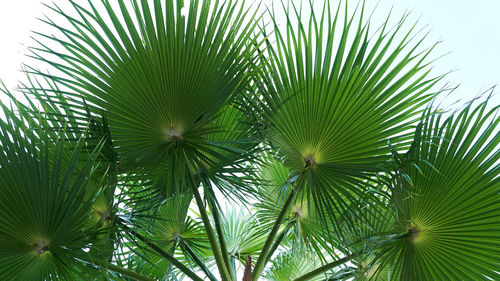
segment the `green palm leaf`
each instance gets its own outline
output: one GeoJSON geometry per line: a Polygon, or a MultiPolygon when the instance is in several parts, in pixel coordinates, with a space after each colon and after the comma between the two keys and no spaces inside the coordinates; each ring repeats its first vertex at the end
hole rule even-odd
{"type": "MultiPolygon", "coordinates": [[[[71,17],[57,7],[52,9],[67,19],[68,27],[48,21],[47,23],[63,33],[66,38],[62,39],[40,34],[40,47],[32,49],[35,57],[48,62],[63,74],[53,77],[58,82],[72,89],[77,97],[82,97],[88,102],[91,112],[106,116],[114,144],[121,156],[122,165],[132,167],[149,166],[164,163],[164,159],[172,157],[174,147],[217,155],[210,150],[217,147],[208,135],[222,129],[213,127],[211,123],[222,108],[249,85],[254,46],[250,42],[250,36],[254,22],[242,5],[230,2],[223,5],[218,2],[193,0],[183,15],[183,1],[154,1],[152,8],[147,0],[133,1],[131,8],[119,0],[116,9],[106,0],[101,10],[90,2],[87,8],[70,1],[80,17],[71,17]],[[47,46],[42,40],[56,41],[64,51],[59,52],[47,46]],[[59,58],[46,59],[52,54],[59,58]],[[111,19],[111,26],[106,20],[111,19]]],[[[233,127],[222,127],[223,131],[230,133],[233,127]]],[[[190,157],[203,157],[193,152],[190,157]]]]}
{"type": "Polygon", "coordinates": [[[381,281],[394,279],[390,266],[378,264],[377,257],[380,247],[389,239],[395,236],[393,232],[396,225],[396,218],[389,207],[377,205],[370,206],[366,206],[357,209],[360,214],[345,214],[344,217],[351,217],[350,220],[355,222],[355,228],[349,223],[343,224],[344,238],[343,244],[344,248],[348,250],[343,253],[353,253],[355,257],[350,261],[352,265],[349,271],[355,278],[355,280],[374,280],[381,281]]]}
{"type": "MultiPolygon", "coordinates": [[[[75,280],[83,271],[83,264],[78,260],[90,255],[83,250],[92,248],[96,233],[96,224],[88,224],[92,211],[92,205],[99,190],[93,190],[95,194],[89,194],[88,182],[93,170],[96,153],[86,157],[83,166],[80,157],[81,145],[67,145],[67,141],[60,139],[56,144],[40,130],[36,131],[27,131],[25,125],[30,120],[17,116],[2,104],[6,120],[0,120],[0,145],[2,152],[0,156],[0,219],[0,280],[75,280]]],[[[88,272],[94,271],[89,268],[88,272]]]]}
{"type": "Polygon", "coordinates": [[[499,278],[498,267],[500,260],[500,202],[498,194],[500,188],[499,167],[499,145],[500,141],[498,127],[500,120],[496,115],[498,108],[488,109],[486,101],[474,107],[471,101],[465,108],[446,117],[444,113],[435,113],[424,119],[421,140],[412,152],[412,157],[418,160],[418,166],[412,166],[406,169],[412,184],[397,177],[395,194],[411,192],[412,196],[394,196],[404,208],[398,212],[398,223],[395,227],[402,234],[386,245],[379,257],[380,263],[390,265],[393,269],[393,275],[404,280],[495,280],[499,278]]]}
{"type": "MultiPolygon", "coordinates": [[[[325,239],[325,223],[319,215],[314,203],[299,197],[289,206],[284,218],[286,226],[281,230],[287,233],[282,238],[286,238],[283,242],[299,252],[305,250],[310,251],[314,249],[319,258],[325,260],[324,253],[334,254],[332,245],[333,241],[325,239]]],[[[278,218],[280,211],[283,207],[285,198],[290,194],[292,188],[289,183],[289,179],[291,176],[290,169],[275,159],[271,155],[263,154],[262,166],[260,168],[260,177],[263,182],[259,185],[258,196],[258,201],[253,205],[256,209],[256,215],[260,223],[270,229],[272,224],[278,218]]]]}
{"type": "MultiPolygon", "coordinates": [[[[184,194],[165,200],[162,205],[157,208],[151,208],[148,215],[144,214],[133,216],[135,221],[134,226],[138,232],[163,249],[164,251],[173,255],[179,260],[197,267],[191,260],[189,253],[194,253],[197,257],[206,255],[210,252],[208,240],[204,231],[200,224],[187,215],[190,203],[192,199],[192,195],[188,194],[184,194]]],[[[129,249],[125,253],[119,257],[124,263],[127,263],[138,272],[161,280],[171,275],[177,275],[182,276],[182,274],[174,269],[170,263],[157,253],[151,250],[142,243],[134,241],[134,237],[128,237],[129,241],[125,243],[129,249]]]]}
{"type": "Polygon", "coordinates": [[[247,256],[251,256],[255,260],[257,255],[259,254],[266,239],[266,228],[263,228],[258,222],[255,217],[243,209],[239,210],[234,209],[231,211],[226,212],[222,220],[222,227],[227,245],[228,253],[232,259],[233,267],[237,266],[235,261],[239,260],[244,266],[247,256]]]}
{"type": "MultiPolygon", "coordinates": [[[[117,173],[116,168],[118,160],[109,136],[109,129],[103,119],[89,113],[85,105],[81,107],[70,103],[65,98],[59,84],[50,78],[40,79],[35,76],[27,74],[27,83],[20,85],[18,91],[12,92],[5,89],[1,89],[16,105],[18,111],[25,124],[19,124],[19,126],[29,125],[24,129],[44,131],[44,135],[54,143],[64,139],[66,149],[71,150],[76,149],[80,150],[78,168],[82,168],[87,158],[92,155],[99,164],[95,169],[92,176],[88,181],[88,189],[85,196],[85,200],[93,200],[92,207],[92,217],[88,220],[89,226],[101,225],[98,235],[97,243],[92,244],[91,252],[106,259],[111,257],[114,249],[115,229],[111,222],[115,212],[113,203],[115,190],[117,173]],[[24,104],[17,99],[21,94],[28,103],[24,104]],[[100,147],[99,153],[95,154],[96,147],[100,147]]],[[[64,159],[61,164],[65,165],[70,159],[64,159]]],[[[12,114],[10,118],[18,118],[12,114]]],[[[65,153],[66,158],[70,155],[65,153]]]]}
{"type": "Polygon", "coordinates": [[[269,125],[268,134],[271,146],[277,150],[287,166],[297,171],[302,171],[302,182],[299,188],[307,199],[315,201],[319,210],[330,217],[334,217],[346,211],[358,197],[366,197],[366,190],[371,186],[365,181],[382,170],[392,151],[387,145],[389,138],[400,149],[408,145],[409,134],[424,105],[435,95],[428,91],[440,78],[427,78],[428,74],[426,59],[430,50],[420,53],[415,49],[422,41],[412,42],[410,32],[400,35],[405,18],[392,31],[388,31],[388,20],[378,33],[370,40],[369,24],[364,23],[364,12],[362,7],[358,20],[348,14],[346,7],[344,24],[339,23],[340,6],[336,11],[330,7],[330,2],[325,0],[323,13],[317,15],[310,4],[310,15],[306,24],[302,15],[302,7],[295,7],[293,2],[284,8],[287,24],[281,29],[277,24],[276,15],[273,11],[276,45],[268,43],[267,50],[272,58],[265,73],[272,73],[261,87],[266,90],[266,102],[270,106],[265,116],[269,125]]]}
{"type": "Polygon", "coordinates": [[[53,15],[43,20],[57,35],[37,33],[31,56],[51,66],[47,72],[28,67],[26,80],[15,93],[0,89],[12,102],[11,107],[1,103],[0,130],[0,280],[184,280],[234,281],[244,269],[244,279],[295,280],[500,280],[500,176],[500,153],[499,106],[491,109],[486,101],[476,106],[471,102],[452,114],[424,107],[440,92],[432,89],[443,76],[431,77],[429,55],[434,47],[422,48],[425,37],[414,33],[415,25],[405,29],[406,14],[391,28],[389,16],[374,33],[361,2],[351,14],[347,2],[332,8],[331,1],[322,1],[322,12],[317,14],[313,0],[304,6],[294,1],[281,1],[285,25],[278,23],[281,13],[269,8],[270,24],[263,23],[260,34],[255,34],[258,9],[235,0],[164,1],[160,0],[68,1],[73,12],[62,10],[56,3],[47,7],[53,15]],[[240,210],[229,210],[220,199],[238,200],[240,210]]]}
{"type": "MultiPolygon", "coordinates": [[[[283,252],[273,259],[270,268],[262,275],[266,280],[281,281],[286,281],[293,280],[314,269],[322,264],[313,256],[307,253],[302,253],[300,256],[295,253],[283,252]]],[[[325,274],[308,279],[312,281],[324,280],[326,276],[325,274]]]]}

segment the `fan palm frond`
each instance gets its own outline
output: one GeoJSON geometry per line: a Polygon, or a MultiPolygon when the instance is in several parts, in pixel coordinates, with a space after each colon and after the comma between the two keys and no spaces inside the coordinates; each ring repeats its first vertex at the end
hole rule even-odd
{"type": "MultiPolygon", "coordinates": [[[[201,225],[188,215],[189,206],[192,199],[192,194],[184,194],[167,199],[161,206],[151,208],[148,217],[144,214],[140,217],[135,218],[134,228],[142,235],[166,252],[174,256],[179,260],[195,267],[199,265],[193,262],[192,263],[193,255],[197,258],[206,262],[211,255],[207,237],[201,225]]],[[[125,243],[129,248],[124,255],[120,255],[120,259],[125,263],[129,263],[138,272],[153,277],[161,279],[173,274],[182,277],[182,273],[174,269],[171,263],[164,259],[161,255],[145,246],[139,241],[135,241],[135,236],[126,237],[131,240],[125,243]]]]}
{"type": "MultiPolygon", "coordinates": [[[[54,143],[64,140],[66,150],[80,149],[78,168],[85,164],[86,158],[92,155],[99,164],[95,168],[92,175],[88,180],[88,190],[84,200],[94,200],[92,207],[92,217],[88,225],[94,225],[98,222],[101,226],[98,242],[93,244],[91,248],[92,252],[106,259],[111,257],[114,249],[115,230],[111,221],[115,213],[114,198],[117,176],[117,166],[118,160],[109,136],[109,130],[104,119],[89,113],[85,106],[81,107],[70,103],[64,96],[63,91],[53,79],[47,78],[42,79],[33,75],[26,74],[27,82],[21,84],[15,93],[4,89],[0,90],[5,94],[15,103],[18,114],[24,121],[25,130],[44,131],[44,137],[54,143]],[[21,95],[27,103],[20,101],[21,95]],[[99,146],[99,153],[94,153],[99,146]]],[[[62,160],[63,165],[70,159],[62,160]]]]}
{"type": "MultiPolygon", "coordinates": [[[[64,39],[40,34],[40,46],[33,49],[33,56],[49,63],[62,74],[53,78],[76,93],[68,96],[82,97],[88,102],[91,112],[105,116],[109,126],[114,145],[121,156],[122,165],[133,167],[160,164],[173,155],[172,150],[176,147],[191,151],[189,157],[204,158],[200,153],[208,153],[217,158],[216,151],[222,144],[211,139],[209,134],[223,130],[227,134],[233,132],[234,123],[218,125],[229,125],[215,128],[212,123],[229,102],[249,85],[254,56],[250,36],[254,22],[251,14],[239,3],[230,1],[224,5],[210,1],[191,1],[184,14],[183,1],[163,2],[156,0],[151,8],[148,0],[132,1],[132,7],[127,6],[122,0],[118,2],[116,7],[106,0],[100,8],[91,3],[86,7],[70,1],[79,17],[71,17],[56,6],[51,9],[68,20],[68,27],[47,20],[48,24],[54,27],[64,35],[64,39]],[[62,47],[60,52],[43,43],[44,40],[54,41],[62,47]]],[[[222,148],[231,152],[231,147],[222,148]]]]}
{"type": "Polygon", "coordinates": [[[268,41],[267,50],[271,58],[266,73],[273,74],[264,78],[265,99],[269,107],[266,113],[270,143],[284,159],[285,165],[302,174],[302,181],[299,189],[307,200],[313,200],[325,214],[333,218],[343,213],[360,197],[367,197],[367,190],[373,187],[366,181],[382,170],[391,153],[387,143],[390,139],[400,149],[408,146],[414,124],[423,110],[422,106],[436,94],[429,90],[441,77],[429,78],[427,57],[432,49],[417,52],[417,47],[422,41],[411,36],[412,29],[407,33],[400,34],[406,18],[402,19],[392,31],[387,20],[380,30],[371,39],[370,24],[365,22],[363,5],[358,19],[355,12],[351,17],[346,6],[345,13],[341,12],[341,6],[336,10],[325,0],[323,13],[315,13],[311,0],[308,21],[304,20],[302,8],[290,1],[283,4],[287,23],[284,27],[278,26],[276,12],[272,12],[276,43],[268,41]],[[338,21],[344,15],[344,23],[338,21]]]}
{"type": "Polygon", "coordinates": [[[260,225],[255,217],[243,209],[239,210],[234,209],[231,211],[226,212],[222,220],[222,227],[227,245],[228,253],[235,264],[238,259],[244,266],[247,256],[251,256],[255,260],[257,255],[259,254],[265,242],[266,236],[266,228],[264,228],[260,225]]]}
{"type": "Polygon", "coordinates": [[[487,100],[475,107],[471,101],[464,109],[453,113],[447,118],[444,113],[435,112],[424,119],[420,141],[412,153],[418,164],[408,167],[405,171],[411,180],[411,184],[401,177],[395,179],[395,193],[411,194],[411,196],[395,196],[404,211],[400,211],[398,221],[395,227],[401,234],[385,245],[377,258],[382,266],[391,266],[394,276],[406,280],[494,280],[500,278],[497,268],[500,261],[499,243],[500,239],[500,200],[497,195],[500,189],[500,179],[498,175],[500,159],[499,149],[500,141],[498,107],[489,110],[487,100]]]}
{"type": "MultiPolygon", "coordinates": [[[[289,244],[299,252],[305,250],[310,251],[314,249],[319,258],[325,260],[324,253],[334,254],[332,244],[336,241],[326,239],[324,226],[327,225],[319,215],[314,203],[299,197],[289,206],[284,218],[285,224],[282,231],[287,233],[283,236],[285,244],[289,244]]],[[[262,182],[259,186],[258,193],[258,201],[253,205],[256,209],[256,216],[261,224],[270,229],[272,223],[276,221],[282,208],[284,207],[285,199],[290,193],[293,187],[290,185],[291,169],[268,154],[262,154],[263,158],[259,173],[262,182]]]]}
{"type": "MultiPolygon", "coordinates": [[[[279,254],[276,258],[272,260],[271,265],[268,270],[264,273],[263,277],[267,280],[280,281],[286,281],[293,280],[314,269],[320,265],[321,263],[311,255],[306,254],[298,255],[291,253],[284,252],[284,253],[279,254]]],[[[308,280],[314,281],[323,280],[327,277],[323,274],[310,279],[308,280]]]]}
{"type": "MultiPolygon", "coordinates": [[[[80,155],[82,145],[68,145],[63,137],[56,143],[41,130],[28,131],[25,125],[31,121],[14,113],[2,104],[6,119],[0,120],[0,199],[0,229],[0,279],[5,280],[72,280],[85,271],[81,259],[88,260],[89,253],[85,252],[96,243],[97,224],[89,223],[92,212],[92,205],[100,189],[89,189],[88,184],[96,165],[96,156],[99,151],[95,151],[82,162],[80,155]]],[[[88,268],[89,273],[96,270],[88,268]]]]}
{"type": "MultiPolygon", "coordinates": [[[[396,227],[396,217],[393,213],[394,210],[387,206],[374,205],[370,206],[365,205],[363,208],[356,208],[359,214],[345,214],[344,217],[352,217],[348,220],[354,221],[354,228],[351,223],[346,223],[343,228],[345,240],[341,241],[345,250],[344,254],[352,254],[353,258],[349,262],[353,265],[339,275],[349,273],[349,277],[354,276],[356,280],[375,280],[379,281],[388,280],[394,280],[390,266],[381,267],[377,264],[376,257],[381,246],[395,236],[394,231],[396,227]]],[[[332,279],[335,280],[346,280],[344,279],[332,279]]]]}

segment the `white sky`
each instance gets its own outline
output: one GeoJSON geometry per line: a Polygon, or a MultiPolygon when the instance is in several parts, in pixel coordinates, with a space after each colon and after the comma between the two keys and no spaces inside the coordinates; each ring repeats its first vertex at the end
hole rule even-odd
{"type": "MultiPolygon", "coordinates": [[[[393,7],[393,14],[395,18],[400,16],[407,10],[411,11],[410,22],[418,20],[421,27],[427,25],[431,31],[428,44],[438,40],[443,41],[435,52],[435,56],[449,53],[434,63],[436,73],[453,72],[447,76],[444,82],[449,82],[453,85],[461,85],[444,105],[448,105],[459,99],[466,101],[500,82],[500,0],[479,0],[475,1],[459,0],[366,0],[366,5],[369,10],[379,3],[373,18],[374,22],[382,22],[388,11],[393,7]]],[[[29,60],[25,57],[26,47],[34,42],[29,38],[32,30],[47,32],[47,26],[36,19],[43,16],[48,10],[42,5],[40,0],[0,1],[0,78],[11,90],[15,87],[18,79],[23,79],[23,74],[19,71],[21,63],[29,60]]],[[[500,89],[496,89],[497,93],[493,99],[495,104],[500,104],[500,89]]],[[[67,4],[67,0],[53,0],[64,8],[67,4]]],[[[350,0],[347,2],[356,4],[358,0],[350,0]]],[[[271,0],[264,0],[264,3],[274,2],[271,0]]],[[[331,0],[333,4],[339,2],[331,0]]]]}

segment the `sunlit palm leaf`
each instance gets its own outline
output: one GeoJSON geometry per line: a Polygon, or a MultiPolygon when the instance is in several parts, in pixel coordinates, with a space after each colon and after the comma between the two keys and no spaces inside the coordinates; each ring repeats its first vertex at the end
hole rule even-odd
{"type": "MultiPolygon", "coordinates": [[[[267,280],[278,281],[286,281],[293,280],[312,270],[322,264],[312,255],[305,254],[299,255],[292,253],[282,252],[284,253],[279,254],[276,258],[272,260],[272,263],[268,270],[265,272],[263,277],[267,280]]],[[[324,280],[327,275],[324,274],[317,276],[309,280],[313,281],[324,280]]]]}
{"type": "Polygon", "coordinates": [[[266,238],[266,229],[260,225],[254,216],[244,210],[237,211],[235,208],[231,211],[225,212],[224,218],[222,220],[222,227],[227,245],[228,252],[235,267],[238,260],[244,265],[247,256],[251,256],[256,261],[256,257],[261,250],[266,238]]]}
{"type": "Polygon", "coordinates": [[[267,48],[272,58],[263,88],[267,89],[266,100],[270,108],[266,115],[268,122],[270,143],[284,159],[284,164],[295,170],[302,171],[303,184],[300,188],[308,199],[314,199],[320,210],[330,217],[334,217],[348,209],[352,202],[366,195],[365,191],[369,186],[365,180],[381,170],[390,156],[390,148],[386,145],[389,139],[398,144],[398,149],[408,145],[409,134],[421,111],[422,106],[434,96],[429,90],[439,78],[428,78],[427,50],[420,52],[415,49],[422,41],[412,42],[411,31],[406,34],[400,34],[405,18],[400,21],[394,30],[388,31],[388,20],[371,40],[368,23],[364,23],[362,7],[358,20],[346,10],[344,14],[340,7],[336,10],[330,7],[330,2],[325,0],[323,12],[319,14],[314,11],[312,2],[307,12],[311,12],[306,24],[301,7],[296,7],[292,1],[285,8],[288,21],[284,28],[277,25],[276,16],[273,12],[276,45],[269,43],[267,48]],[[345,16],[343,25],[338,19],[345,16]]]}

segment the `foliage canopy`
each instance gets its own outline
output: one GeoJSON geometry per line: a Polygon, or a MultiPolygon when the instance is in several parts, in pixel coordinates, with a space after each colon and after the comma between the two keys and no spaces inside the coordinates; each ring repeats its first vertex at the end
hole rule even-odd
{"type": "Polygon", "coordinates": [[[53,15],[42,20],[57,34],[36,33],[30,56],[48,67],[47,72],[26,65],[26,79],[15,92],[2,88],[10,103],[1,104],[4,116],[0,124],[0,280],[238,280],[422,280],[499,280],[500,248],[500,139],[498,106],[488,105],[489,98],[471,102],[450,113],[433,104],[445,89],[435,89],[443,76],[431,76],[430,55],[435,45],[422,49],[425,37],[406,24],[406,15],[392,27],[389,16],[380,28],[372,28],[362,3],[352,12],[347,4],[317,3],[281,2],[260,14],[260,9],[241,1],[190,1],[132,0],[75,2],[68,0],[72,11],[49,5],[53,15]]]}

